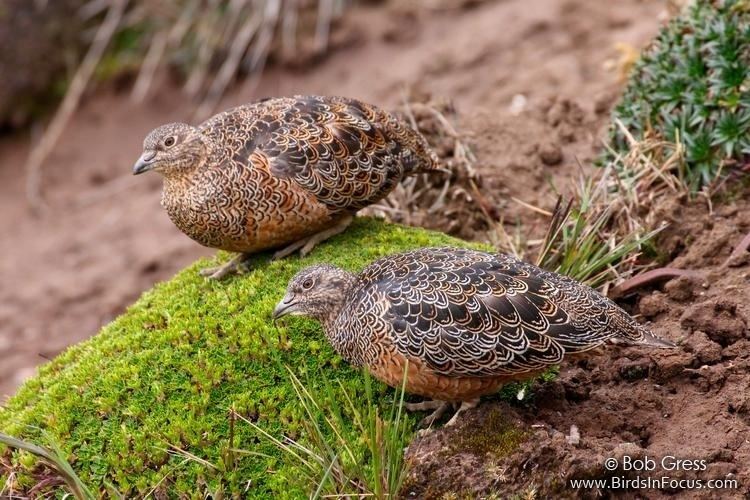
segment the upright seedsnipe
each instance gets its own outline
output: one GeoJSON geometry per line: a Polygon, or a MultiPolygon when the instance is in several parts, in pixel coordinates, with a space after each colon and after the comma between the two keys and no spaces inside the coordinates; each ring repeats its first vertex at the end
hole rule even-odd
{"type": "Polygon", "coordinates": [[[631,146],[625,130],[636,140],[656,140],[679,144],[685,151],[678,175],[695,191],[743,164],[750,151],[750,0],[698,0],[663,28],[635,65],[621,101],[615,109],[610,138],[614,154],[626,155],[631,146]],[[625,127],[618,127],[617,120],[625,127]]]}

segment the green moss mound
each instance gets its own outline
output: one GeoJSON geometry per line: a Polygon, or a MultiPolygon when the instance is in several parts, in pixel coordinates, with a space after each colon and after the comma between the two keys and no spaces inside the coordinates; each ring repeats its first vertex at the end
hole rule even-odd
{"type": "MultiPolygon", "coordinates": [[[[635,65],[621,101],[614,111],[614,117],[620,120],[637,141],[647,138],[682,144],[685,150],[685,180],[694,190],[713,181],[718,172],[741,162],[750,152],[750,4],[745,0],[697,0],[690,8],[663,28],[635,65]]],[[[624,132],[612,125],[611,142],[615,152],[626,154],[629,148],[624,132]]]]}
{"type": "MultiPolygon", "coordinates": [[[[300,437],[303,413],[286,371],[286,365],[314,390],[323,373],[330,380],[339,380],[350,394],[363,394],[364,383],[362,373],[341,360],[328,345],[318,324],[298,317],[274,326],[270,315],[275,304],[282,297],[288,280],[302,267],[318,262],[329,262],[355,272],[383,255],[418,247],[440,245],[469,246],[464,242],[441,234],[389,224],[369,218],[358,218],[348,231],[315,249],[309,257],[270,262],[267,255],[256,258],[251,273],[222,282],[206,281],[196,271],[209,263],[200,261],[142,296],[139,301],[92,339],[71,348],[46,365],[11,398],[0,412],[0,431],[41,444],[40,428],[48,431],[68,455],[73,467],[84,482],[105,495],[108,483],[127,497],[140,497],[151,491],[172,496],[203,498],[203,494],[220,492],[245,498],[297,497],[303,492],[294,490],[294,471],[283,461],[277,448],[237,420],[231,447],[229,409],[234,408],[274,436],[300,437]],[[263,455],[236,455],[228,461],[226,450],[233,446],[263,455]],[[179,448],[209,462],[210,466],[169,451],[179,448]]],[[[0,448],[0,455],[12,456],[22,485],[32,486],[34,465],[25,456],[0,448]]],[[[394,392],[379,383],[376,390],[377,403],[389,408],[394,392]]]]}

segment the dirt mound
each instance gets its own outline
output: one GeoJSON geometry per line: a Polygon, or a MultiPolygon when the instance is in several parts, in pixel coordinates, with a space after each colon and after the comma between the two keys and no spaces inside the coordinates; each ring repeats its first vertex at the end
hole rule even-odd
{"type": "Polygon", "coordinates": [[[606,114],[598,113],[571,98],[556,96],[526,105],[521,113],[495,114],[484,112],[462,119],[461,124],[466,127],[479,157],[477,168],[483,178],[482,190],[495,208],[496,212],[509,227],[521,222],[526,240],[542,237],[550,219],[529,208],[530,206],[551,212],[560,193],[568,194],[581,173],[592,171],[592,162],[600,148],[599,132],[606,122],[606,114]]]}
{"type": "MultiPolygon", "coordinates": [[[[742,498],[750,494],[750,433],[750,332],[747,325],[750,318],[750,265],[747,260],[725,264],[749,226],[747,190],[712,213],[704,201],[671,203],[664,216],[675,220],[660,239],[674,253],[670,266],[702,271],[702,279],[677,278],[656,289],[627,298],[625,305],[651,322],[654,332],[679,344],[678,349],[653,351],[644,348],[612,346],[579,362],[564,364],[557,380],[537,385],[529,402],[514,404],[491,400],[469,414],[457,429],[440,429],[410,445],[413,467],[409,492],[417,497],[441,495],[450,491],[472,496],[494,493],[548,496],[596,498],[606,492],[598,488],[572,490],[569,480],[643,477],[702,480],[737,479],[739,488],[720,490],[721,498],[742,498]],[[508,426],[529,432],[514,452],[480,449],[470,440],[487,433],[486,415],[495,412],[503,414],[508,426]],[[625,456],[634,459],[648,457],[656,461],[656,470],[639,473],[622,469],[607,470],[605,460],[614,457],[622,465],[625,456]],[[696,470],[668,470],[673,459],[706,461],[696,470]],[[570,438],[572,425],[579,431],[580,440],[570,438]],[[448,445],[453,451],[450,461],[444,459],[448,445]]],[[[667,482],[664,487],[639,491],[651,498],[670,497],[679,492],[681,498],[715,498],[718,490],[682,488],[667,482]]]]}

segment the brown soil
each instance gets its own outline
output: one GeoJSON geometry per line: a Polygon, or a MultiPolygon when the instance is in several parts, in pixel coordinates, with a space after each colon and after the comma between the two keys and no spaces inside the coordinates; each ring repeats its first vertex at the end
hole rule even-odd
{"type": "MultiPolygon", "coordinates": [[[[707,271],[702,283],[679,279],[622,302],[651,322],[658,333],[682,344],[672,352],[655,352],[637,348],[611,348],[579,362],[565,364],[558,379],[538,386],[529,402],[511,404],[492,399],[468,413],[458,428],[436,431],[412,444],[410,456],[416,457],[408,491],[421,498],[450,492],[469,497],[484,495],[595,496],[595,490],[583,495],[565,486],[568,478],[605,477],[604,458],[623,455],[706,459],[711,465],[698,476],[715,479],[734,473],[750,495],[748,428],[750,411],[748,364],[748,263],[741,258],[725,269],[720,266],[750,226],[746,202],[740,199],[717,204],[711,214],[705,203],[665,202],[660,217],[676,223],[662,237],[662,246],[673,266],[707,271]],[[516,451],[484,437],[483,430],[495,436],[511,431],[521,444],[516,451]],[[579,444],[565,441],[572,424],[581,431],[579,444]]],[[[597,153],[606,119],[619,89],[617,42],[642,47],[656,31],[667,2],[630,0],[619,2],[570,0],[440,1],[426,3],[404,2],[355,8],[344,22],[348,44],[311,69],[269,68],[256,90],[240,86],[220,104],[224,108],[262,96],[307,93],[351,95],[392,109],[402,108],[404,95],[414,100],[451,98],[456,110],[456,126],[475,152],[485,205],[510,225],[521,220],[528,239],[539,238],[548,220],[512,198],[549,210],[554,206],[557,191],[564,191],[597,153]]],[[[165,83],[151,103],[136,106],[114,89],[91,95],[66,131],[45,169],[44,190],[49,210],[34,217],[26,207],[21,167],[28,151],[28,140],[19,136],[0,139],[0,248],[4,257],[0,264],[0,394],[8,394],[43,361],[95,332],[156,281],[165,279],[198,256],[211,254],[177,231],[159,205],[160,180],[155,176],[129,176],[145,133],[158,124],[190,117],[190,110],[177,90],[165,83]]],[[[466,237],[486,238],[486,219],[460,211],[461,223],[417,213],[413,220],[466,237]]],[[[649,489],[648,496],[673,494],[649,489]]]]}
{"type": "Polygon", "coordinates": [[[615,476],[634,479],[638,472],[605,469],[605,458],[653,458],[657,469],[640,473],[640,477],[683,479],[737,479],[740,489],[710,490],[667,488],[639,492],[649,498],[663,498],[679,493],[680,498],[746,498],[750,493],[750,391],[750,332],[747,325],[750,318],[749,254],[725,264],[735,246],[750,229],[748,192],[744,190],[736,201],[727,201],[711,213],[705,202],[667,201],[659,214],[673,225],[661,236],[660,246],[674,254],[670,266],[701,271],[704,277],[693,279],[677,278],[652,291],[644,290],[624,303],[646,320],[657,334],[680,344],[676,350],[653,350],[636,347],[611,347],[577,362],[565,363],[555,381],[537,384],[529,401],[516,404],[490,400],[468,414],[456,429],[441,429],[413,442],[409,452],[414,464],[407,491],[419,497],[439,497],[451,491],[470,498],[502,491],[504,495],[529,495],[533,490],[540,498],[613,496],[638,497],[631,491],[573,490],[567,482],[572,479],[600,479],[615,476]],[[508,432],[508,428],[529,433],[516,450],[510,453],[485,446],[489,432],[508,432]],[[687,460],[705,460],[705,471],[667,471],[658,464],[666,456],[687,460]],[[574,444],[567,442],[573,425],[579,429],[580,441],[574,444]],[[501,426],[487,417],[495,413],[505,416],[501,426]],[[445,449],[460,450],[446,458],[445,449]],[[467,479],[467,464],[474,464],[467,479]]]}

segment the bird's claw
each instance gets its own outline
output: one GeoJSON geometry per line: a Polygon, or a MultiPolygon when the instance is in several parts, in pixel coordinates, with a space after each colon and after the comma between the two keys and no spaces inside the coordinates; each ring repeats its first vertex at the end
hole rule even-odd
{"type": "Polygon", "coordinates": [[[199,270],[200,275],[212,280],[220,280],[232,274],[242,274],[248,271],[249,267],[246,255],[240,254],[224,264],[219,266],[210,267],[199,270]]]}

